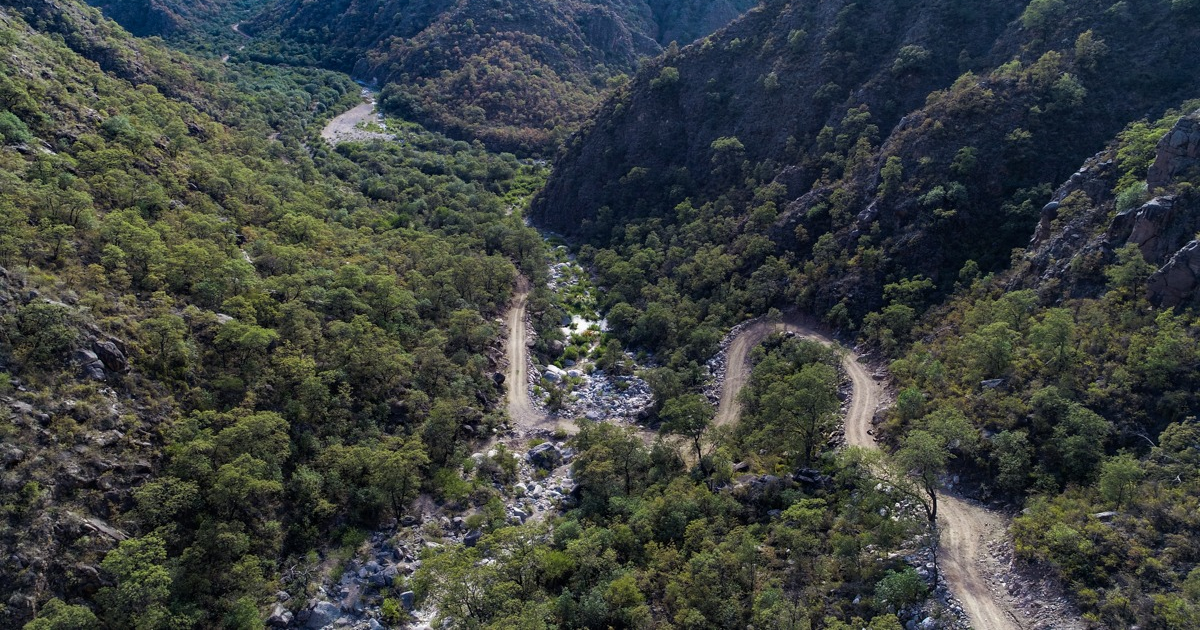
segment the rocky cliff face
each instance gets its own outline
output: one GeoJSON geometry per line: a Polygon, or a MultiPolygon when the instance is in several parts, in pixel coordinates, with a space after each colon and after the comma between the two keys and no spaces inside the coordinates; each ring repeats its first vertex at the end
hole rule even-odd
{"type": "Polygon", "coordinates": [[[1194,239],[1200,228],[1200,200],[1191,187],[1198,181],[1196,141],[1200,139],[1200,111],[1182,117],[1158,142],[1145,184],[1156,196],[1131,208],[1119,211],[1116,207],[1117,168],[1115,147],[1093,157],[1054,194],[1052,201],[1043,208],[1038,229],[1031,243],[1023,283],[1076,296],[1096,296],[1105,289],[1107,280],[1097,272],[1100,266],[1116,262],[1116,250],[1128,245],[1135,246],[1144,261],[1155,268],[1147,283],[1147,297],[1154,306],[1169,307],[1194,304],[1200,284],[1200,242],[1194,239]]]}
{"type": "Polygon", "coordinates": [[[1200,110],[1180,120],[1179,124],[1160,142],[1156,159],[1149,171],[1147,185],[1153,191],[1170,184],[1174,178],[1183,175],[1192,169],[1200,167],[1200,110]]]}

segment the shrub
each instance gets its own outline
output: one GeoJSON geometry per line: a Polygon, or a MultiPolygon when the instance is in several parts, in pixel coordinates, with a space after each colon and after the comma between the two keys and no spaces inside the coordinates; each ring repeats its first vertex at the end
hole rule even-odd
{"type": "Polygon", "coordinates": [[[1131,210],[1138,207],[1146,201],[1148,195],[1147,184],[1144,182],[1139,182],[1125,188],[1118,193],[1116,199],[1116,208],[1118,212],[1123,212],[1131,210]]]}
{"type": "Polygon", "coordinates": [[[670,66],[664,66],[661,70],[658,76],[649,83],[652,89],[664,89],[672,87],[679,81],[680,77],[678,69],[670,66]]]}
{"type": "Polygon", "coordinates": [[[384,621],[391,625],[397,625],[406,621],[407,615],[404,614],[400,601],[394,598],[385,598],[381,607],[381,611],[384,621]]]}
{"type": "Polygon", "coordinates": [[[924,65],[931,57],[931,53],[923,47],[916,45],[908,45],[900,49],[896,58],[893,63],[891,70],[894,75],[901,75],[910,72],[921,70],[924,65]]]}
{"type": "Polygon", "coordinates": [[[890,571],[876,584],[876,599],[881,603],[890,604],[898,608],[902,608],[922,600],[929,589],[911,566],[899,571],[890,571]]]}
{"type": "Polygon", "coordinates": [[[27,142],[32,139],[32,134],[24,122],[11,112],[4,111],[0,113],[0,144],[18,144],[27,142]]]}

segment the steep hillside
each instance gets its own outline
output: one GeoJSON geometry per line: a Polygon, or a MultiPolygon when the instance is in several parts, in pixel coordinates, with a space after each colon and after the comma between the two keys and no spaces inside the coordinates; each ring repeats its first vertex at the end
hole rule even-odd
{"type": "MultiPolygon", "coordinates": [[[[616,251],[628,262],[640,249],[704,311],[710,289],[685,275],[705,260],[688,263],[679,257],[704,250],[736,278],[726,286],[736,305],[796,301],[838,325],[861,325],[866,314],[885,305],[883,286],[921,275],[935,293],[952,287],[964,265],[987,271],[1005,266],[1012,248],[1025,243],[1052,188],[1131,120],[1165,110],[1200,91],[1200,69],[1184,60],[1198,53],[1200,21],[1186,3],[1032,2],[965,3],[832,0],[814,3],[767,2],[724,31],[641,70],[564,149],[549,183],[534,205],[535,221],[616,251]],[[769,283],[760,268],[768,258],[780,260],[769,283]]],[[[611,295],[610,307],[624,300],[643,312],[653,303],[637,285],[611,295]]]]}
{"type": "Polygon", "coordinates": [[[116,21],[132,34],[145,37],[154,35],[167,37],[196,28],[201,24],[216,18],[224,11],[230,10],[233,6],[247,2],[234,0],[208,0],[200,1],[160,0],[91,0],[90,4],[102,9],[105,15],[116,21]]]}
{"type": "Polygon", "coordinates": [[[1184,60],[1199,54],[1200,15],[1194,3],[1018,2],[981,5],[878,0],[874,2],[766,3],[723,31],[641,70],[561,152],[553,175],[534,205],[534,222],[581,239],[580,259],[596,271],[609,326],[629,345],[653,349],[665,363],[659,389],[701,383],[722,325],[793,304],[856,336],[891,365],[899,396],[878,427],[888,449],[929,484],[1028,509],[1014,521],[1015,557],[1068,586],[1090,624],[1188,629],[1200,622],[1195,456],[1200,331],[1196,309],[1200,270],[1196,193],[1200,136],[1193,99],[1200,95],[1200,69],[1184,60]]]}
{"type": "Polygon", "coordinates": [[[538,236],[505,212],[510,190],[537,182],[535,170],[409,125],[403,144],[325,148],[315,132],[323,116],[358,101],[358,88],[346,77],[325,72],[203,62],[136,39],[76,0],[34,0],[0,5],[0,575],[0,626],[42,628],[262,627],[282,587],[298,612],[317,587],[298,575],[319,577],[317,550],[337,549],[343,533],[397,519],[435,469],[466,458],[464,439],[500,421],[494,410],[501,395],[486,348],[497,332],[491,322],[508,300],[518,269],[536,281],[546,273],[538,236]]]}
{"type": "Polygon", "coordinates": [[[1013,528],[1017,556],[1068,584],[1087,619],[1105,627],[1191,628],[1200,623],[1200,522],[1193,507],[1200,498],[1200,397],[1196,396],[1200,362],[1198,220],[1200,209],[1200,103],[1193,101],[1158,121],[1133,123],[1059,187],[1044,210],[1033,244],[1015,256],[1011,271],[965,283],[946,305],[934,309],[912,336],[917,340],[891,367],[901,393],[882,430],[905,444],[940,418],[955,416],[969,420],[983,438],[957,450],[961,464],[954,472],[974,480],[982,496],[1017,501],[1029,497],[1013,528]]]}
{"type": "Polygon", "coordinates": [[[248,25],[256,32],[278,34],[282,41],[256,48],[256,59],[297,61],[340,69],[365,80],[395,86],[386,95],[384,106],[397,113],[422,120],[462,138],[480,138],[494,147],[524,151],[544,150],[576,128],[607,90],[608,81],[633,69],[639,58],[655,55],[674,38],[690,38],[711,32],[751,5],[750,0],[727,0],[715,3],[669,0],[647,3],[640,0],[503,2],[476,0],[381,0],[322,4],[283,0],[248,25]]]}

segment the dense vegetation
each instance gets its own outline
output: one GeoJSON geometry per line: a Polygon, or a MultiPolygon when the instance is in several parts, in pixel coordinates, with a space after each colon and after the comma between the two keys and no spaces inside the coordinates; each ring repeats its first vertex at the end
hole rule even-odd
{"type": "Polygon", "coordinates": [[[1197,624],[1195,506],[1197,328],[1192,264],[1195,170],[1147,184],[1148,167],[1166,154],[1159,143],[1195,102],[1157,118],[1199,92],[1200,78],[1176,62],[1195,41],[1196,15],[1190,3],[1038,2],[1027,3],[766,3],[723,32],[643,68],[561,152],[554,175],[533,206],[537,219],[586,240],[581,255],[599,277],[602,313],[627,344],[653,350],[665,365],[653,379],[658,394],[672,396],[700,384],[723,327],[772,307],[798,307],[859,338],[893,365],[899,396],[884,428],[898,459],[932,494],[947,468],[974,480],[980,495],[1029,508],[1013,527],[1019,557],[1063,578],[1090,621],[1112,627],[1192,627],[1197,624]],[[1157,194],[1168,198],[1140,214],[1139,207],[1157,194]]]}
{"type": "Polygon", "coordinates": [[[512,1],[414,2],[407,0],[376,0],[358,3],[317,3],[280,0],[249,25],[256,33],[277,35],[251,47],[253,59],[328,66],[385,87],[384,108],[425,123],[458,138],[479,139],[497,150],[547,153],[580,124],[612,85],[619,84],[643,57],[655,55],[676,38],[682,45],[723,25],[754,4],[748,0],[701,2],[693,0],[588,0],[516,2],[512,1]]]}
{"type": "MultiPolygon", "coordinates": [[[[305,554],[352,527],[372,527],[397,516],[472,433],[482,434],[502,420],[492,410],[500,394],[486,350],[498,333],[491,321],[509,299],[517,272],[544,278],[542,240],[507,211],[540,177],[533,167],[407,126],[403,145],[324,147],[311,134],[311,124],[357,98],[358,87],[341,75],[243,64],[226,71],[129,38],[89,9],[65,0],[0,10],[0,120],[3,197],[0,201],[0,395],[5,400],[3,505],[4,626],[21,625],[52,596],[87,597],[109,627],[261,627],[259,607],[286,567],[316,562],[305,554]]],[[[81,609],[54,604],[42,610],[48,617],[83,615],[81,609]]]]}
{"type": "MultiPolygon", "coordinates": [[[[744,436],[713,430],[701,419],[699,432],[679,432],[679,424],[664,424],[664,434],[681,436],[647,446],[634,429],[586,422],[573,443],[579,452],[573,466],[580,506],[550,523],[495,528],[474,547],[447,548],[431,555],[413,580],[419,595],[437,603],[439,612],[466,627],[509,628],[671,627],[676,628],[862,628],[890,630],[902,627],[892,612],[924,599],[926,585],[895,551],[919,545],[922,517],[894,506],[911,503],[906,495],[879,483],[869,467],[836,455],[824,441],[763,440],[757,433],[767,421],[779,432],[807,436],[808,418],[773,416],[780,381],[805,387],[781,395],[810,395],[837,403],[837,356],[820,344],[778,338],[759,350],[746,401],[754,409],[751,426],[744,436]],[[734,476],[732,464],[747,458],[757,474],[734,476]],[[700,446],[702,459],[686,466],[694,442],[700,446]]],[[[668,402],[664,415],[677,420],[688,403],[687,396],[668,402]]],[[[826,418],[830,407],[816,404],[826,418]]]]}
{"type": "MultiPolygon", "coordinates": [[[[918,613],[954,623],[929,596],[929,532],[945,475],[958,475],[977,497],[1020,509],[1012,530],[1017,558],[1060,579],[1092,624],[1187,630],[1200,624],[1200,241],[1200,107],[1197,2],[766,1],[735,24],[689,47],[669,44],[715,31],[746,2],[277,2],[252,22],[253,42],[229,27],[258,9],[257,2],[98,2],[129,28],[170,38],[137,40],[78,0],[25,0],[0,6],[0,549],[0,625],[32,628],[259,628],[282,588],[297,612],[373,531],[396,532],[417,499],[478,532],[473,545],[428,545],[418,572],[385,585],[460,627],[899,628],[918,613]],[[530,311],[543,364],[591,353],[601,369],[623,370],[626,347],[643,354],[655,401],[643,418],[658,434],[586,420],[573,440],[571,509],[519,525],[506,510],[519,467],[507,449],[467,456],[505,423],[496,339],[519,275],[531,281],[530,311]],[[737,425],[714,427],[707,366],[729,325],[781,309],[811,313],[890,365],[897,396],[878,428],[886,453],[833,449],[844,382],[836,350],[788,336],[772,336],[755,351],[737,425]],[[521,213],[547,177],[540,163],[484,148],[542,153],[565,140],[553,175],[533,206],[537,221],[581,239],[577,259],[595,278],[556,296],[548,291],[546,246],[521,213]],[[316,132],[332,115],[360,102],[358,85],[317,65],[381,81],[394,142],[325,144],[316,132]],[[611,327],[595,343],[562,334],[562,313],[595,314],[611,327]]],[[[404,618],[390,596],[382,618],[404,618]]]]}
{"type": "MultiPolygon", "coordinates": [[[[978,476],[983,494],[1029,500],[1013,531],[1020,557],[1049,567],[1071,586],[1088,617],[1109,627],[1191,628],[1200,622],[1200,601],[1196,590],[1200,544],[1196,505],[1200,500],[1197,377],[1200,364],[1200,335],[1195,308],[1155,309],[1146,284],[1163,261],[1154,259],[1153,248],[1129,244],[1107,254],[1085,247],[1068,252],[1069,270],[1047,283],[1037,275],[1038,249],[1020,258],[1010,273],[972,280],[910,336],[917,340],[891,367],[901,391],[888,428],[894,433],[923,426],[927,419],[947,412],[963,414],[986,439],[960,460],[962,473],[978,476]],[[1012,291],[1017,282],[1034,288],[1012,291]]],[[[1119,187],[1141,190],[1155,153],[1147,150],[1170,132],[1181,114],[1175,111],[1160,122],[1133,124],[1112,148],[1088,163],[1099,186],[1083,186],[1058,213],[1053,240],[1076,231],[1095,239],[1112,239],[1112,226],[1123,201],[1119,187]],[[1099,167],[1112,158],[1117,168],[1099,167]]],[[[1187,208],[1197,207],[1195,170],[1155,190],[1155,194],[1176,199],[1181,211],[1173,221],[1191,222],[1187,208]]]]}
{"type": "MultiPolygon", "coordinates": [[[[628,304],[635,319],[665,309],[677,314],[669,328],[687,332],[727,324],[774,303],[797,304],[838,328],[863,328],[869,314],[889,305],[885,286],[930,283],[927,289],[906,292],[917,315],[954,288],[961,271],[1003,269],[1013,248],[1024,244],[1052,190],[1132,120],[1150,111],[1160,113],[1193,96],[1200,77],[1178,62],[1198,40],[1194,15],[1175,2],[1056,4],[1056,19],[1020,19],[1024,2],[977,3],[878,2],[766,3],[723,32],[644,67],[562,151],[553,176],[533,206],[536,220],[584,238],[598,249],[597,270],[615,290],[603,310],[628,304]]],[[[656,350],[708,357],[703,333],[693,340],[638,330],[639,342],[656,350]]]]}
{"type": "Polygon", "coordinates": [[[100,8],[106,16],[117,22],[132,34],[141,37],[159,36],[178,42],[184,41],[216,43],[231,40],[232,31],[230,27],[238,18],[249,14],[261,5],[260,0],[90,0],[89,4],[100,8]]]}

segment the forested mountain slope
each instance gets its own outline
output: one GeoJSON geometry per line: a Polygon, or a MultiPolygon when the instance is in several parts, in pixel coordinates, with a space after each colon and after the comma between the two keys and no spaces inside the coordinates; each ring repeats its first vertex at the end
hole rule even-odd
{"type": "Polygon", "coordinates": [[[169,37],[202,28],[208,23],[221,20],[223,14],[261,4],[260,0],[93,0],[88,3],[101,8],[107,16],[119,23],[132,34],[140,37],[157,36],[169,37]]]}
{"type": "Polygon", "coordinates": [[[908,338],[915,340],[891,367],[900,393],[884,430],[906,445],[941,417],[968,418],[981,439],[949,449],[960,461],[954,472],[975,479],[983,497],[1028,501],[1013,527],[1017,556],[1049,571],[1070,587],[1087,619],[1105,627],[1191,628],[1200,623],[1200,524],[1194,507],[1200,499],[1200,399],[1196,396],[1200,349],[1200,329],[1197,325],[1197,216],[1200,209],[1200,102],[1194,101],[1156,121],[1133,123],[1052,194],[1030,248],[1015,254],[1013,267],[1003,274],[967,281],[946,305],[935,308],[908,338]]]}
{"type": "MultiPolygon", "coordinates": [[[[262,627],[263,607],[287,567],[313,570],[314,548],[339,541],[338,533],[391,520],[472,432],[492,426],[500,394],[486,350],[497,332],[491,318],[505,306],[519,268],[535,280],[545,273],[538,235],[505,213],[507,192],[536,180],[529,167],[411,127],[403,145],[323,147],[311,125],[327,110],[358,102],[358,88],[346,77],[323,72],[199,61],[136,39],[74,0],[34,0],[0,5],[0,419],[0,575],[0,627],[19,627],[41,610],[36,627],[262,627]]],[[[309,584],[292,582],[302,605],[309,584]]]]}
{"type": "Polygon", "coordinates": [[[1013,525],[1017,556],[1068,584],[1088,622],[1108,627],[1190,628],[1200,623],[1195,509],[1200,330],[1197,326],[1196,181],[1200,138],[1195,115],[1200,78],[1195,64],[1200,5],[1186,2],[1119,3],[1034,1],[1004,3],[872,2],[766,3],[723,31],[641,70],[560,153],[553,176],[534,204],[535,221],[588,242],[579,254],[598,274],[609,324],[627,343],[657,350],[676,384],[699,383],[722,326],[748,314],[795,305],[856,336],[891,364],[899,395],[879,434],[935,488],[959,474],[979,498],[1027,508],[1013,525]]]}
{"type": "MultiPolygon", "coordinates": [[[[720,283],[729,291],[762,292],[768,301],[786,297],[843,326],[884,305],[883,285],[922,275],[939,291],[950,289],[967,261],[986,271],[1005,266],[1012,248],[1025,243],[1050,190],[1133,119],[1158,114],[1200,91],[1200,69],[1187,61],[1197,53],[1200,18],[1188,3],[1033,2],[957,3],[875,0],[863,2],[767,2],[725,30],[641,70],[563,150],[548,186],[535,202],[535,220],[620,252],[625,261],[645,249],[655,270],[688,269],[671,253],[713,248],[705,259],[741,280],[720,283]],[[800,274],[790,282],[778,282],[782,269],[751,279],[769,258],[800,274]],[[687,242],[663,238],[668,228],[693,231],[687,242]]],[[[670,272],[683,294],[698,300],[713,287],[670,272]]],[[[635,286],[610,301],[636,303],[644,293],[635,286]]]]}
{"type": "Polygon", "coordinates": [[[256,50],[257,59],[286,59],[344,70],[363,80],[394,85],[384,104],[391,110],[432,124],[458,137],[479,138],[496,148],[543,152],[575,128],[607,92],[608,81],[633,70],[639,58],[655,55],[675,38],[684,44],[723,25],[753,4],[748,0],[724,0],[712,3],[687,0],[640,0],[497,2],[481,0],[373,0],[314,3],[281,0],[247,27],[255,31],[279,36],[279,40],[256,50]]]}

